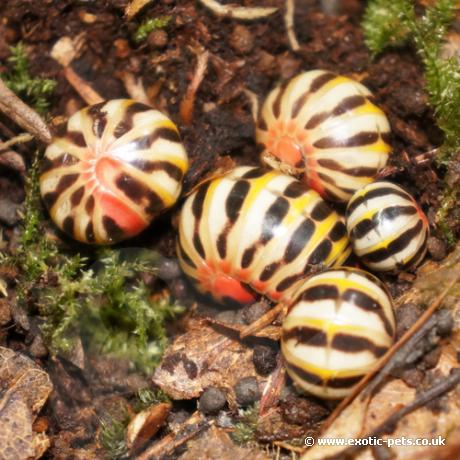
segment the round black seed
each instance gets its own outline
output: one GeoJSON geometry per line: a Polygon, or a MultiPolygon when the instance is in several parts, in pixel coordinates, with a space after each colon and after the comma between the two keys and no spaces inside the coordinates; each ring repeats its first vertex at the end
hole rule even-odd
{"type": "Polygon", "coordinates": [[[275,369],[277,361],[278,350],[271,346],[265,345],[259,345],[254,348],[253,355],[253,362],[257,372],[262,375],[266,375],[270,373],[275,369]]]}
{"type": "Polygon", "coordinates": [[[226,398],[224,392],[219,389],[215,387],[207,387],[202,394],[199,400],[199,410],[205,414],[211,414],[216,413],[225,406],[226,402],[226,398]]]}
{"type": "Polygon", "coordinates": [[[172,259],[163,259],[160,266],[158,270],[158,277],[165,281],[172,280],[181,277],[181,270],[179,265],[177,261],[172,259]]]}
{"type": "Polygon", "coordinates": [[[257,380],[255,377],[246,377],[239,380],[235,386],[235,390],[236,398],[238,404],[243,407],[249,406],[259,400],[261,396],[257,380]]]}

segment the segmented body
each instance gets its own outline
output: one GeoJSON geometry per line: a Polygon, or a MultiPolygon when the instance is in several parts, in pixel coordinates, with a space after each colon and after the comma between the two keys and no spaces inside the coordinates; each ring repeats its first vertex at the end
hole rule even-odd
{"type": "Polygon", "coordinates": [[[343,221],[321,198],[314,190],[308,190],[298,181],[277,171],[265,172],[253,167],[239,167],[229,173],[200,185],[186,201],[181,212],[179,227],[178,256],[183,270],[197,285],[202,292],[210,293],[219,301],[231,300],[243,304],[255,301],[258,292],[274,300],[287,298],[297,282],[307,274],[320,268],[341,264],[348,256],[350,251],[343,221]]]}
{"type": "Polygon", "coordinates": [[[370,101],[371,94],[367,88],[352,79],[321,70],[313,70],[299,75],[274,89],[268,96],[261,110],[256,133],[257,142],[263,146],[262,160],[272,167],[298,177],[302,176],[306,182],[326,199],[347,202],[355,191],[374,180],[379,170],[385,166],[390,150],[388,142],[390,130],[388,121],[384,113],[370,101]]]}
{"type": "Polygon", "coordinates": [[[395,330],[395,325],[392,302],[382,283],[369,273],[353,269],[340,269],[326,271],[320,274],[312,276],[301,284],[295,294],[295,298],[282,326],[281,350],[285,359],[287,371],[296,384],[306,391],[323,398],[341,398],[346,396],[352,388],[373,366],[392,344],[395,330]]]}
{"type": "Polygon", "coordinates": [[[412,197],[400,187],[389,182],[376,182],[365,187],[357,192],[350,201],[347,208],[347,228],[354,252],[370,268],[375,271],[388,272],[395,272],[413,268],[421,262],[426,252],[426,245],[429,234],[429,225],[426,216],[412,197]]]}
{"type": "Polygon", "coordinates": [[[154,217],[174,204],[180,194],[182,179],[188,167],[187,155],[179,137],[177,127],[163,114],[145,105],[132,100],[120,99],[97,104],[78,111],[68,121],[66,133],[61,137],[55,138],[46,150],[44,164],[40,180],[41,194],[53,220],[59,228],[77,240],[88,243],[111,244],[135,235],[147,227],[154,217]]]}

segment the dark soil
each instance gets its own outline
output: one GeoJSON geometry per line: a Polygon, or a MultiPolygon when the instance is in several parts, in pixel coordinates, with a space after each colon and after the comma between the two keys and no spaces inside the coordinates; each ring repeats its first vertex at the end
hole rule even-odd
{"type": "MultiPolygon", "coordinates": [[[[280,12],[265,20],[247,23],[226,19],[220,19],[193,0],[163,0],[151,3],[130,23],[123,15],[128,0],[79,1],[75,0],[8,0],[0,3],[0,74],[8,70],[9,46],[21,40],[27,45],[31,74],[58,80],[58,86],[51,100],[51,117],[68,116],[85,103],[66,80],[59,64],[50,57],[52,46],[61,37],[82,35],[84,42],[80,55],[72,64],[73,69],[106,99],[129,96],[121,78],[124,71],[141,79],[153,105],[169,114],[179,127],[191,161],[191,168],[185,181],[185,192],[222,165],[228,164],[227,155],[237,164],[258,164],[258,153],[254,141],[254,127],[249,102],[244,90],[248,89],[262,99],[276,83],[301,71],[318,68],[327,69],[359,79],[373,91],[376,100],[389,117],[393,133],[392,144],[394,149],[387,172],[389,180],[394,180],[410,190],[422,205],[431,222],[439,205],[442,178],[430,158],[420,156],[440,145],[443,137],[434,124],[432,112],[428,109],[422,68],[412,49],[389,51],[372,62],[364,44],[360,25],[363,3],[358,0],[342,0],[339,15],[325,15],[321,10],[319,1],[310,0],[298,1],[295,17],[296,31],[302,49],[297,53],[290,51],[283,20],[284,2],[280,0],[244,1],[245,5],[266,4],[280,7],[280,12]],[[210,52],[209,67],[197,93],[191,123],[185,127],[179,113],[179,105],[195,72],[196,62],[195,50],[202,47],[210,52]],[[164,31],[150,36],[139,45],[132,38],[142,19],[170,15],[173,19],[164,31]]],[[[56,390],[45,411],[53,441],[48,458],[93,458],[94,438],[100,414],[126,405],[131,390],[146,384],[146,380],[115,363],[93,363],[93,375],[84,375],[74,365],[60,359],[44,357],[34,339],[34,327],[24,328],[17,325],[5,333],[0,328],[0,343],[36,356],[51,374],[56,390]]],[[[181,203],[128,245],[152,247],[169,257],[174,257],[175,235],[173,223],[181,203]]],[[[0,206],[17,207],[24,198],[23,177],[0,165],[0,206]]],[[[306,420],[318,422],[328,411],[313,400],[296,407],[291,394],[281,409],[285,420],[301,424],[306,420]]],[[[17,236],[17,220],[7,218],[8,210],[2,209],[0,216],[4,239],[12,246],[17,236]]],[[[7,139],[21,130],[0,114],[0,139],[7,139]]],[[[390,277],[387,281],[394,296],[411,286],[410,281],[390,277]]],[[[28,144],[16,149],[29,163],[36,146],[28,144]]],[[[183,283],[176,288],[179,295],[188,295],[183,283]]],[[[269,350],[263,350],[263,360],[273,360],[269,350]]],[[[70,248],[81,249],[66,240],[70,248]]]]}

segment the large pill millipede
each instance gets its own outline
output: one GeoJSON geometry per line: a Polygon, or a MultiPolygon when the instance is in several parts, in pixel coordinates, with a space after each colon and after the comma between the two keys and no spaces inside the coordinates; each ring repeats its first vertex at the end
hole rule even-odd
{"type": "Polygon", "coordinates": [[[262,160],[272,167],[305,180],[308,185],[317,191],[326,199],[347,202],[355,191],[374,180],[377,174],[386,164],[390,150],[388,140],[390,129],[386,115],[370,100],[371,94],[366,87],[352,79],[321,70],[313,70],[299,75],[271,91],[263,104],[257,125],[256,140],[263,147],[262,160]]]}
{"type": "Polygon", "coordinates": [[[315,395],[325,398],[341,398],[347,395],[355,384],[369,371],[392,344],[395,330],[395,323],[391,298],[382,283],[371,274],[356,269],[339,269],[327,271],[309,278],[299,286],[282,327],[281,347],[288,373],[301,388],[315,395]]]}
{"type": "Polygon", "coordinates": [[[314,190],[308,190],[298,181],[277,171],[266,172],[253,167],[239,167],[229,173],[200,185],[187,199],[182,209],[179,225],[178,256],[183,270],[194,281],[200,290],[212,294],[216,300],[232,300],[241,304],[252,302],[256,299],[256,293],[263,294],[273,300],[287,299],[298,281],[313,271],[326,267],[342,265],[350,253],[344,223],[341,217],[326,204],[314,190]]]}
{"type": "Polygon", "coordinates": [[[88,243],[112,244],[133,236],[145,229],[156,216],[176,202],[181,190],[182,179],[188,168],[187,154],[179,138],[178,129],[166,116],[150,107],[132,100],[118,99],[84,108],[70,117],[65,134],[55,139],[47,148],[40,183],[41,194],[53,220],[60,229],[77,240],[88,243]]]}

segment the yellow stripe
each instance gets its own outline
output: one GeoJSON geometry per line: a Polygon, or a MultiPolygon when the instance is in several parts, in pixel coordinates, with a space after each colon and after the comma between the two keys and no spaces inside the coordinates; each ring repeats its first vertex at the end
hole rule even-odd
{"type": "Polygon", "coordinates": [[[352,113],[355,115],[364,115],[373,114],[380,115],[385,118],[385,115],[383,111],[378,107],[372,103],[367,99],[366,100],[365,104],[364,104],[353,109],[352,113]]]}
{"type": "Polygon", "coordinates": [[[305,194],[295,199],[289,200],[290,209],[285,218],[282,224],[285,225],[289,225],[293,222],[299,218],[299,216],[304,216],[306,211],[307,207],[311,207],[321,200],[320,199],[316,192],[310,191],[306,191],[305,194]]]}

